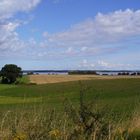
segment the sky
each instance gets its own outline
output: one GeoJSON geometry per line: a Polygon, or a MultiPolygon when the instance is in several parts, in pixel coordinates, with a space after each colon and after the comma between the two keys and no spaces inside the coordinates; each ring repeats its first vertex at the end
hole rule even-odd
{"type": "Polygon", "coordinates": [[[140,70],[140,0],[0,0],[0,68],[7,64],[15,64],[19,66],[24,70],[98,70],[140,70]]]}

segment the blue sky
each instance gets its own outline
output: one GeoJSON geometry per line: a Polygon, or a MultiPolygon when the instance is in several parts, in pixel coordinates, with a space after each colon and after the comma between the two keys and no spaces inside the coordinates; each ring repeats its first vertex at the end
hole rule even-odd
{"type": "Polygon", "coordinates": [[[121,70],[119,69],[140,70],[140,2],[139,0],[101,0],[19,0],[0,0],[0,67],[6,64],[16,64],[22,67],[22,69],[92,69],[104,69],[121,70]]]}

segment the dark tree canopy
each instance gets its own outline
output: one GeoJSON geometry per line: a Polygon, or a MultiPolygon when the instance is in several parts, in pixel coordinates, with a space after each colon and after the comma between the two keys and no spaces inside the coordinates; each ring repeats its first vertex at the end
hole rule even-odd
{"type": "Polygon", "coordinates": [[[22,77],[22,69],[16,65],[12,64],[7,64],[1,69],[0,73],[0,77],[2,77],[2,83],[6,83],[10,84],[15,82],[16,81],[18,77],[22,77]]]}

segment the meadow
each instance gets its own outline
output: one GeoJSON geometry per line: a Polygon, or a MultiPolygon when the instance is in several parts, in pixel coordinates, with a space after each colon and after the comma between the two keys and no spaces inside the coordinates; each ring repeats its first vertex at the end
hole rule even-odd
{"type": "Polygon", "coordinates": [[[68,140],[70,139],[75,140],[84,140],[88,139],[99,140],[139,140],[140,138],[140,119],[139,115],[140,111],[140,78],[125,78],[127,77],[119,78],[101,79],[95,78],[89,79],[85,79],[81,81],[55,82],[57,83],[40,84],[38,85],[30,83],[29,77],[25,76],[17,85],[6,85],[0,84],[0,123],[1,121],[0,130],[0,139],[9,140],[48,140],[46,139],[55,140],[53,139],[68,140]],[[85,131],[85,123],[92,123],[94,115],[99,117],[94,122],[100,125],[96,125],[101,129],[96,132],[96,128],[92,128],[89,132],[85,131]],[[87,118],[92,121],[90,122],[87,121],[83,123],[79,122],[79,117],[82,113],[86,114],[95,114],[87,116],[87,118]],[[102,121],[105,120],[104,124],[108,123],[107,127],[101,126],[100,121],[102,121]],[[107,136],[102,137],[106,130],[110,133],[105,135],[107,136]],[[92,106],[91,112],[87,106],[92,106]],[[129,137],[129,131],[133,132],[129,137]],[[81,92],[82,94],[82,105],[81,103],[81,92]],[[80,107],[85,106],[84,110],[80,107]],[[112,128],[108,129],[110,125],[112,128]],[[95,133],[91,133],[92,130],[95,133]],[[114,134],[117,133],[117,136],[114,134]],[[103,129],[104,127],[105,131],[103,129]]]}

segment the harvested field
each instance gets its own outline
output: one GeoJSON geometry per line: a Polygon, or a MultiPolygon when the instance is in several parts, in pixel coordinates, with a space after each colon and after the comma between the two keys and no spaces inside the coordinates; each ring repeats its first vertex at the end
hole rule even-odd
{"type": "Polygon", "coordinates": [[[54,83],[68,82],[71,81],[88,80],[99,79],[113,79],[128,78],[140,78],[140,76],[107,76],[91,75],[30,75],[29,78],[31,83],[41,84],[54,83]]]}

